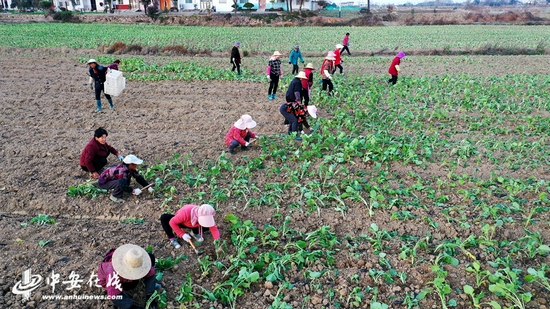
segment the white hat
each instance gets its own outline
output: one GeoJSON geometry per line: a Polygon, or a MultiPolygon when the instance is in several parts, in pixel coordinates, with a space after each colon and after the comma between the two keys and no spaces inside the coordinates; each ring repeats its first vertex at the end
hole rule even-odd
{"type": "Polygon", "coordinates": [[[330,60],[336,60],[335,55],[333,52],[328,52],[328,53],[325,59],[330,60]]]}
{"type": "Polygon", "coordinates": [[[139,165],[143,163],[143,160],[140,159],[134,155],[130,154],[131,155],[127,155],[123,160],[124,163],[129,164],[134,164],[139,165]]]}
{"type": "Polygon", "coordinates": [[[96,60],[92,58],[93,59],[89,59],[86,64],[90,65],[88,64],[92,63],[97,63],[97,61],[96,60]]]}
{"type": "Polygon", "coordinates": [[[295,77],[301,79],[308,79],[308,78],[305,73],[304,71],[300,71],[295,77]]]}
{"type": "Polygon", "coordinates": [[[114,269],[122,278],[130,280],[137,280],[142,278],[151,270],[151,260],[147,252],[139,246],[131,244],[127,244],[121,246],[114,251],[112,258],[112,264],[114,269]]]}
{"type": "Polygon", "coordinates": [[[282,54],[278,51],[274,51],[273,55],[271,56],[282,56],[282,54]]]}
{"type": "Polygon", "coordinates": [[[314,118],[317,118],[317,107],[313,105],[309,105],[307,109],[308,113],[314,118]]]}
{"type": "Polygon", "coordinates": [[[311,69],[315,69],[312,63],[307,63],[306,67],[305,68],[311,69]]]}
{"type": "Polygon", "coordinates": [[[201,226],[211,228],[209,227],[215,226],[214,216],[215,212],[214,208],[210,205],[208,204],[204,204],[199,207],[198,214],[198,221],[201,226]]]}
{"type": "Polygon", "coordinates": [[[336,44],[336,48],[339,49],[343,48],[343,45],[341,44],[336,44]]]}
{"type": "Polygon", "coordinates": [[[234,126],[241,130],[254,128],[255,127],[257,123],[254,121],[250,115],[242,115],[240,119],[236,122],[235,121],[234,126]]]}

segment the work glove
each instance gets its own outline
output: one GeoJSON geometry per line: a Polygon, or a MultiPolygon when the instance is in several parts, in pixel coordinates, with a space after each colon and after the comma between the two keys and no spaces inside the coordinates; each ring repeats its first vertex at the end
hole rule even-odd
{"type": "Polygon", "coordinates": [[[231,60],[233,64],[235,62],[235,58],[233,58],[231,60]]]}
{"type": "Polygon", "coordinates": [[[91,90],[95,89],[94,88],[93,84],[89,84],[91,90]]]}
{"type": "Polygon", "coordinates": [[[200,236],[200,233],[199,235],[195,234],[192,232],[190,235],[198,242],[202,242],[204,241],[203,237],[200,236]]]}
{"type": "Polygon", "coordinates": [[[133,190],[132,193],[132,194],[137,196],[141,194],[142,192],[142,190],[137,188],[133,190]]]}
{"type": "Polygon", "coordinates": [[[302,61],[302,64],[304,64],[304,61],[302,61]]]}
{"type": "Polygon", "coordinates": [[[148,192],[153,193],[154,191],[155,190],[151,187],[149,187],[148,190],[148,192]]]}
{"type": "Polygon", "coordinates": [[[326,77],[330,78],[328,79],[332,81],[333,79],[333,77],[329,75],[326,77]]]}
{"type": "Polygon", "coordinates": [[[249,142],[245,142],[245,147],[249,146],[249,142]]]}
{"type": "Polygon", "coordinates": [[[266,75],[269,82],[271,82],[271,79],[269,75],[266,75]]]}
{"type": "Polygon", "coordinates": [[[255,137],[256,140],[260,139],[260,137],[261,136],[257,135],[255,137]]]}
{"type": "Polygon", "coordinates": [[[191,236],[189,234],[185,233],[182,238],[183,239],[187,242],[189,242],[191,240],[191,236]]]}
{"type": "Polygon", "coordinates": [[[292,64],[290,61],[289,64],[292,64]]]}
{"type": "Polygon", "coordinates": [[[118,159],[121,161],[125,158],[121,155],[118,155],[118,159]]]}
{"type": "Polygon", "coordinates": [[[400,69],[399,65],[395,65],[396,70],[397,70],[399,73],[400,69]]]}

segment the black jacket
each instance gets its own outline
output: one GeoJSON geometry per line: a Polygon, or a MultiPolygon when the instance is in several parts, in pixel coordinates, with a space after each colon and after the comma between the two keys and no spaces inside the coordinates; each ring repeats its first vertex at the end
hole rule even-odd
{"type": "Polygon", "coordinates": [[[230,63],[234,62],[232,61],[233,57],[235,60],[235,62],[240,63],[240,59],[241,59],[240,53],[238,47],[235,46],[232,48],[231,55],[230,63]]]}
{"type": "Polygon", "coordinates": [[[100,65],[97,65],[97,73],[95,73],[93,68],[89,67],[89,74],[94,80],[96,84],[103,84],[106,80],[106,76],[108,69],[107,67],[104,67],[100,65]]]}
{"type": "Polygon", "coordinates": [[[286,93],[286,98],[287,102],[294,102],[301,101],[301,97],[300,94],[302,90],[302,86],[301,81],[299,78],[295,77],[291,82],[289,88],[286,93]]]}

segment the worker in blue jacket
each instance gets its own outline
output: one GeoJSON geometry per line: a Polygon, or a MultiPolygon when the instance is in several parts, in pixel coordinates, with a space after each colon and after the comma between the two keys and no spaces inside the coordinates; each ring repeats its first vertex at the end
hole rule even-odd
{"type": "Polygon", "coordinates": [[[303,65],[304,61],[299,45],[296,45],[294,49],[290,52],[289,60],[289,64],[291,64],[293,65],[293,69],[292,74],[298,74],[299,70],[298,61],[299,59],[303,65]]]}

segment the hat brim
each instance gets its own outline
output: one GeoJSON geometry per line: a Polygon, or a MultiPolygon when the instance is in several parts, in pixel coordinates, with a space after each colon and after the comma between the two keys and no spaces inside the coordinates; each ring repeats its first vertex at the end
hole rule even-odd
{"type": "Polygon", "coordinates": [[[324,59],[328,60],[332,60],[332,61],[336,60],[335,57],[327,57],[324,59]]]}
{"type": "Polygon", "coordinates": [[[200,216],[198,217],[198,221],[201,226],[211,228],[209,227],[215,226],[215,223],[213,215],[209,215],[205,216],[200,216]]]}
{"type": "Polygon", "coordinates": [[[117,248],[113,254],[112,259],[112,264],[114,269],[118,275],[125,279],[132,280],[137,280],[142,278],[150,271],[151,267],[151,260],[148,254],[144,249],[139,246],[131,244],[127,244],[117,248]],[[125,261],[126,253],[133,249],[141,251],[142,255],[142,266],[134,268],[128,266],[125,261]]]}
{"type": "Polygon", "coordinates": [[[308,111],[309,115],[314,118],[316,119],[317,117],[317,111],[316,107],[312,105],[313,106],[309,106],[308,111]]]}

